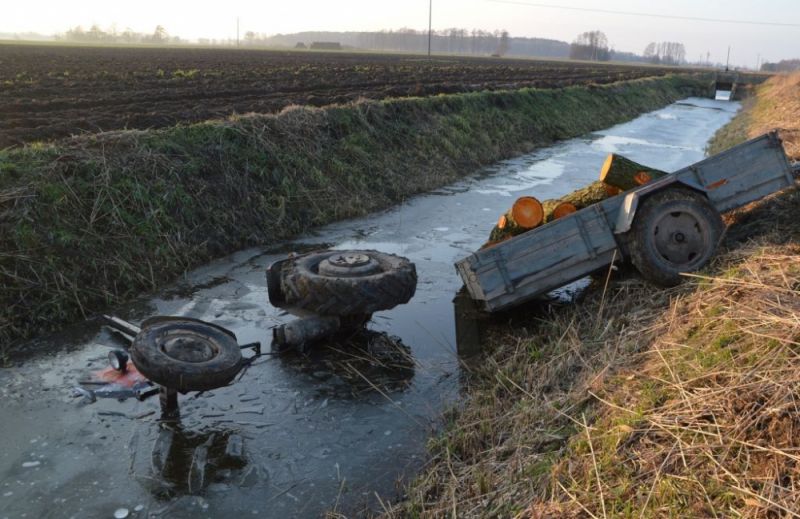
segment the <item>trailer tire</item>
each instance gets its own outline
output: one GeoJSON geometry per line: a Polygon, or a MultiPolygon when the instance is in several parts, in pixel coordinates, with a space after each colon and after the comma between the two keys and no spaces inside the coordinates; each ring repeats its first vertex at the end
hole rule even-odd
{"type": "Polygon", "coordinates": [[[325,251],[305,255],[283,264],[280,274],[281,299],[288,306],[314,312],[320,315],[342,316],[371,314],[380,310],[387,310],[409,301],[415,293],[417,281],[416,267],[408,259],[376,251],[325,251]],[[348,268],[338,266],[332,259],[346,254],[369,261],[348,268]]]}
{"type": "Polygon", "coordinates": [[[675,286],[683,280],[681,273],[697,271],[706,265],[713,256],[725,230],[725,226],[719,213],[705,196],[692,190],[683,188],[671,188],[654,194],[645,200],[635,217],[627,242],[632,263],[645,279],[661,286],[675,286]]]}
{"type": "Polygon", "coordinates": [[[135,338],[130,349],[131,359],[138,370],[151,381],[162,386],[182,392],[211,390],[228,385],[241,369],[242,363],[241,351],[235,336],[216,326],[191,319],[169,319],[148,325],[144,323],[142,330],[135,338]]]}

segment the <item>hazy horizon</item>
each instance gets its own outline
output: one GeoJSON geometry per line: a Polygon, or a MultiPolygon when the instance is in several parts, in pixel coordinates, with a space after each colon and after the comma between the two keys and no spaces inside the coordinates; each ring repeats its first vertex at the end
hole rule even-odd
{"type": "MultiPolygon", "coordinates": [[[[727,49],[731,45],[731,65],[755,67],[760,55],[762,62],[800,57],[796,46],[784,44],[798,39],[800,25],[788,26],[800,18],[800,3],[795,0],[767,0],[758,4],[745,0],[709,0],[701,5],[687,0],[675,0],[665,9],[640,0],[608,0],[600,6],[589,0],[551,1],[544,3],[522,0],[433,0],[433,26],[437,31],[453,27],[485,30],[506,29],[515,37],[538,37],[570,42],[581,32],[598,29],[604,32],[615,50],[640,54],[650,41],[674,41],[685,43],[688,61],[705,60],[708,52],[712,62],[725,62],[727,49]],[[788,25],[762,25],[678,19],[672,17],[699,18],[758,22],[788,25]],[[580,9],[600,9],[613,12],[584,11],[580,9]]],[[[126,29],[149,33],[160,23],[172,34],[188,40],[236,38],[236,18],[240,19],[240,35],[250,31],[272,35],[311,31],[364,31],[395,30],[405,27],[426,31],[428,20],[428,0],[413,0],[401,3],[382,0],[340,0],[336,2],[317,0],[254,3],[242,0],[232,0],[224,3],[141,0],[135,4],[118,5],[98,0],[77,0],[67,3],[50,0],[28,0],[24,8],[5,13],[0,22],[0,33],[32,32],[48,35],[62,33],[74,26],[126,29]]]]}

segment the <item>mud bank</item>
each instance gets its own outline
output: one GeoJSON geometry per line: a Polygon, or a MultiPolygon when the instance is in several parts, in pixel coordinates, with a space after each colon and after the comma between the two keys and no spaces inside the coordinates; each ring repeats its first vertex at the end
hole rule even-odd
{"type": "Polygon", "coordinates": [[[0,354],[8,351],[21,341],[157,287],[190,268],[227,252],[284,238],[327,222],[363,214],[388,206],[473,172],[478,167],[562,139],[613,125],[687,96],[708,93],[708,82],[695,77],[673,76],[604,85],[550,90],[531,89],[357,103],[320,109],[296,107],[273,116],[254,115],[162,130],[106,133],[0,152],[0,314],[0,354]]]}

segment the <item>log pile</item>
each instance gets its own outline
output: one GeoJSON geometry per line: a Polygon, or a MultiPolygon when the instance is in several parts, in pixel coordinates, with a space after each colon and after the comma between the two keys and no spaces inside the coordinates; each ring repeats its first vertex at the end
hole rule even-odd
{"type": "Polygon", "coordinates": [[[608,198],[666,176],[668,173],[635,162],[620,155],[611,153],[607,158],[601,170],[600,179],[557,200],[546,200],[542,202],[531,196],[522,197],[515,202],[511,209],[501,216],[491,233],[488,241],[482,248],[490,247],[542,225],[566,216],[584,208],[600,202],[608,198]]]}

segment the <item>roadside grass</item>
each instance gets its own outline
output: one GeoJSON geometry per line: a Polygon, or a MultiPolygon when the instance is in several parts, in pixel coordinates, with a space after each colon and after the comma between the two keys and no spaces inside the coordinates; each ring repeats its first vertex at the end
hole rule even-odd
{"type": "Polygon", "coordinates": [[[247,115],[219,121],[148,131],[112,132],[0,151],[0,353],[6,354],[21,342],[153,289],[190,268],[225,253],[286,238],[331,221],[367,214],[470,174],[480,167],[557,140],[613,125],[686,96],[704,92],[709,85],[701,78],[671,76],[606,85],[548,90],[528,89],[361,102],[323,108],[291,107],[275,115],[247,115]]]}

